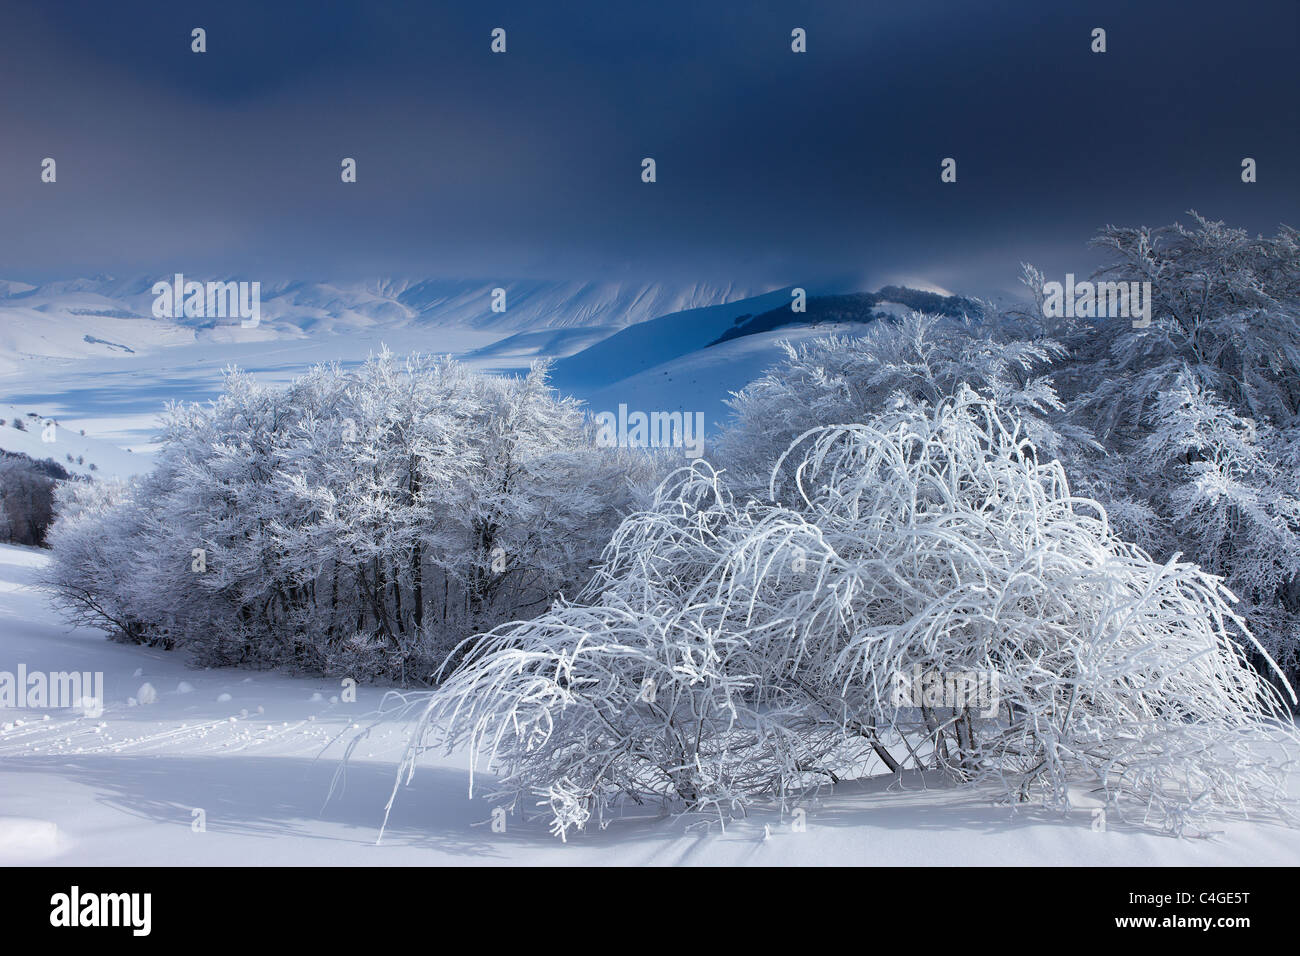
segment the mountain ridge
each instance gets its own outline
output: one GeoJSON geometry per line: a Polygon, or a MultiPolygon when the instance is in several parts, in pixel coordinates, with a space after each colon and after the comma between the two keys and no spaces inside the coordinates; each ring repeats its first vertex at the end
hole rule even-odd
{"type": "MultiPolygon", "coordinates": [[[[394,329],[461,328],[510,335],[554,330],[598,330],[602,336],[659,316],[748,296],[755,291],[735,284],[505,280],[379,277],[349,282],[278,280],[260,285],[261,321],[256,328],[243,329],[238,319],[188,316],[154,317],[153,283],[172,280],[172,276],[119,277],[100,275],[33,283],[0,279],[0,372],[13,370],[29,358],[81,359],[144,352],[179,344],[300,339],[311,335],[394,329]],[[496,289],[504,289],[504,311],[493,311],[496,289]]],[[[242,277],[187,275],[193,281],[238,281],[242,277]]]]}

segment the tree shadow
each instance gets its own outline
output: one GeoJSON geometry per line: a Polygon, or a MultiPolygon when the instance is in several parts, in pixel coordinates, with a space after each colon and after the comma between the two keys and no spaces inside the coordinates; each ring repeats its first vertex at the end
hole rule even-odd
{"type": "MultiPolygon", "coordinates": [[[[93,754],[68,757],[26,757],[6,762],[6,773],[27,772],[60,776],[93,789],[99,803],[141,820],[191,828],[194,809],[202,809],[207,832],[276,839],[317,840],[371,846],[379,839],[384,809],[394,787],[396,764],[351,760],[331,793],[339,760],[285,757],[118,755],[93,754]]],[[[433,848],[453,854],[502,857],[501,835],[489,832],[490,809],[484,801],[466,799],[468,773],[439,767],[422,767],[411,784],[400,789],[382,844],[433,848]]]]}
{"type": "MultiPolygon", "coordinates": [[[[395,763],[350,761],[330,794],[340,760],[298,757],[91,755],[68,757],[25,757],[7,762],[5,772],[57,775],[93,789],[99,803],[141,820],[190,828],[195,808],[203,809],[207,831],[272,840],[262,862],[301,863],[301,853],[287,849],[279,862],[273,841],[321,841],[321,847],[375,845],[395,780],[395,763]]],[[[843,782],[806,795],[783,810],[776,800],[756,800],[746,815],[724,823],[706,813],[669,813],[657,804],[631,805],[611,819],[606,829],[593,825],[569,836],[569,845],[597,853],[635,846],[664,848],[673,863],[690,864],[716,839],[759,845],[767,828],[773,836],[791,831],[799,809],[808,828],[999,835],[1045,826],[1065,837],[1091,828],[1091,809],[1083,806],[1065,814],[1039,805],[997,806],[988,790],[955,786],[907,774],[843,782]]],[[[557,850],[559,842],[543,819],[508,815],[504,832],[492,830],[493,804],[478,795],[468,798],[468,769],[421,765],[410,784],[400,787],[381,844],[386,847],[425,849],[482,862],[515,863],[539,850],[557,850]]],[[[1157,835],[1157,830],[1110,819],[1108,831],[1157,835]]]]}

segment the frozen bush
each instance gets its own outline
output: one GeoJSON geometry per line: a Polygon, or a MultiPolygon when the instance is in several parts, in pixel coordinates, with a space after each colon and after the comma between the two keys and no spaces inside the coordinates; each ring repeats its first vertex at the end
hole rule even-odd
{"type": "Polygon", "coordinates": [[[467,750],[473,765],[495,772],[494,796],[518,810],[541,804],[560,836],[593,820],[604,826],[617,801],[656,799],[690,809],[734,814],[762,794],[787,802],[823,783],[886,771],[936,767],[958,781],[983,784],[1011,802],[1037,797],[1064,809],[1072,782],[1095,786],[1115,811],[1176,832],[1215,813],[1281,807],[1286,794],[1266,738],[1291,735],[1286,704],[1245,658],[1240,643],[1255,645],[1220,581],[1188,562],[1156,560],[1116,536],[1100,506],[1072,494],[1060,464],[1039,457],[1017,419],[968,389],[933,406],[903,401],[864,424],[815,429],[798,438],[775,468],[768,502],[732,500],[723,476],[701,461],[664,481],[651,507],[621,523],[588,589],[533,620],[505,624],[478,642],[438,692],[404,703],[422,713],[398,776],[412,774],[420,751],[435,746],[467,750]],[[1000,693],[996,706],[982,713],[968,702],[899,701],[899,680],[912,675],[988,674],[1000,693]]]}

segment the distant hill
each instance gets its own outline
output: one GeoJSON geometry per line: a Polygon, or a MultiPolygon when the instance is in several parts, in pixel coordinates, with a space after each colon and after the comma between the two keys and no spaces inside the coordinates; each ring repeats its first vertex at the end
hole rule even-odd
{"type": "Polygon", "coordinates": [[[936,293],[896,286],[887,286],[875,293],[868,292],[839,295],[809,297],[806,302],[806,312],[793,313],[788,302],[782,306],[745,319],[719,336],[711,345],[748,335],[770,331],[789,326],[813,326],[829,323],[863,323],[903,311],[915,311],[954,317],[968,316],[975,318],[983,315],[983,308],[977,301],[959,296],[947,296],[936,293]]]}
{"type": "Polygon", "coordinates": [[[148,471],[152,466],[151,457],[145,454],[129,452],[110,441],[85,435],[55,423],[51,431],[46,429],[45,423],[53,420],[40,415],[39,410],[8,404],[0,405],[0,452],[25,456],[38,463],[52,460],[63,474],[50,472],[51,476],[62,479],[70,475],[87,477],[124,478],[148,471]],[[14,427],[17,421],[22,427],[14,427]]]}
{"type": "MultiPolygon", "coordinates": [[[[452,328],[499,331],[501,335],[560,330],[593,330],[592,339],[656,317],[748,296],[759,290],[728,284],[690,283],[594,282],[492,279],[392,278],[345,282],[263,281],[260,288],[261,320],[257,328],[241,328],[238,318],[153,316],[153,283],[173,277],[152,275],[123,279],[106,276],[54,281],[39,285],[0,280],[0,374],[19,368],[29,358],[81,359],[149,352],[176,345],[301,339],[309,335],[395,329],[452,328]],[[505,311],[493,311],[494,289],[505,289],[505,311]]],[[[221,277],[190,274],[186,279],[195,281],[254,280],[256,276],[221,277]]]]}
{"type": "Polygon", "coordinates": [[[797,343],[832,334],[860,335],[868,331],[872,323],[916,311],[977,318],[983,314],[980,304],[972,299],[889,285],[876,292],[807,297],[805,313],[791,312],[791,288],[733,302],[667,315],[627,328],[555,363],[551,381],[558,390],[585,400],[591,411],[616,411],[619,404],[644,411],[702,412],[710,432],[727,417],[726,399],[783,357],[782,341],[797,343]]]}
{"type": "Polygon", "coordinates": [[[707,346],[742,318],[777,308],[778,304],[790,302],[790,290],[785,289],[718,305],[671,313],[627,328],[557,363],[553,369],[552,381],[558,389],[581,393],[625,378],[707,346]]]}

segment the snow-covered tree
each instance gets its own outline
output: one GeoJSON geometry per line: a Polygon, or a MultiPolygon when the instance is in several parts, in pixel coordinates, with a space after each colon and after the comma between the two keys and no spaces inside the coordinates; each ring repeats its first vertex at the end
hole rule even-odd
{"type": "Polygon", "coordinates": [[[1061,464],[1039,455],[1017,418],[966,388],[933,406],[903,398],[863,424],[814,429],[791,443],[788,469],[775,462],[767,501],[733,499],[722,475],[701,461],[667,478],[650,507],[621,523],[588,589],[533,620],[509,623],[477,642],[440,690],[402,705],[422,712],[399,775],[412,773],[422,750],[443,744],[496,773],[494,795],[520,810],[542,805],[558,835],[606,821],[616,801],[656,799],[691,809],[733,814],[764,794],[788,804],[823,783],[881,772],[936,768],[960,781],[985,784],[1012,802],[1036,796],[1066,808],[1072,782],[1095,787],[1116,811],[1176,831],[1213,813],[1275,807],[1285,801],[1284,775],[1264,742],[1292,734],[1285,703],[1240,650],[1253,641],[1220,581],[1189,562],[1157,561],[1115,535],[1100,505],[1072,494],[1061,464]],[[997,695],[981,709],[966,697],[899,698],[909,677],[985,676],[997,695]]]}
{"type": "Polygon", "coordinates": [[[47,544],[47,532],[53,520],[56,482],[71,477],[62,467],[51,459],[38,461],[20,453],[0,452],[0,541],[10,541],[21,545],[40,546],[47,544]]]}
{"type": "Polygon", "coordinates": [[[120,481],[63,482],[56,488],[56,511],[59,516],[48,537],[54,558],[44,574],[55,603],[71,624],[102,628],[126,640],[142,640],[143,624],[134,607],[134,576],[142,540],[134,490],[120,481]]]}
{"type": "Polygon", "coordinates": [[[898,320],[879,320],[867,334],[859,337],[826,337],[798,346],[783,344],[785,358],[731,398],[732,418],[718,441],[719,459],[733,474],[733,480],[755,491],[766,485],[767,470],[795,436],[820,425],[863,422],[900,396],[911,401],[937,402],[966,385],[1018,412],[1040,451],[1058,457],[1070,455],[1074,444],[1090,441],[1087,432],[1067,420],[1047,374],[1052,363],[1066,355],[1061,345],[1024,320],[987,306],[979,319],[958,320],[914,312],[898,320]]]}
{"type": "Polygon", "coordinates": [[[1263,645],[1294,675],[1300,662],[1300,491],[1297,487],[1300,415],[1300,235],[1285,226],[1273,238],[1257,237],[1191,213],[1191,226],[1177,224],[1156,229],[1107,227],[1094,242],[1113,257],[1095,278],[1152,283],[1152,325],[1141,329],[1124,320],[1077,323],[1062,338],[1071,356],[1054,366],[1052,380],[1075,420],[1087,424],[1103,445],[1103,451],[1078,465],[1076,479],[1103,502],[1124,533],[1161,556],[1181,552],[1226,578],[1263,645]]]}
{"type": "Polygon", "coordinates": [[[1106,227],[1092,243],[1110,253],[1112,261],[1093,278],[1152,283],[1151,327],[1135,328],[1128,321],[1076,323],[1068,343],[1075,360],[1053,378],[1064,397],[1074,400],[1090,412],[1100,438],[1124,440],[1146,432],[1150,424],[1143,418],[1159,393],[1169,387],[1185,368],[1245,416],[1289,425],[1300,409],[1300,237],[1286,226],[1273,238],[1256,237],[1191,213],[1192,228],[1179,224],[1153,229],[1106,227]]]}
{"type": "Polygon", "coordinates": [[[186,647],[206,663],[284,665],[315,672],[425,682],[461,640],[509,619],[539,613],[560,593],[578,589],[630,499],[627,459],[596,447],[579,406],[548,389],[544,365],[519,378],[485,377],[450,359],[412,357],[400,362],[386,351],[354,371],[321,366],[284,389],[263,387],[242,373],[229,373],[223,395],[209,406],[175,405],[167,411],[156,469],[127,490],[123,499],[66,515],[59,528],[55,583],[83,613],[100,613],[100,623],[139,639],[186,647]],[[99,535],[117,536],[131,547],[100,554],[99,535]],[[91,560],[113,564],[100,582],[87,578],[91,560]],[[129,623],[117,611],[130,608],[129,623]]]}

